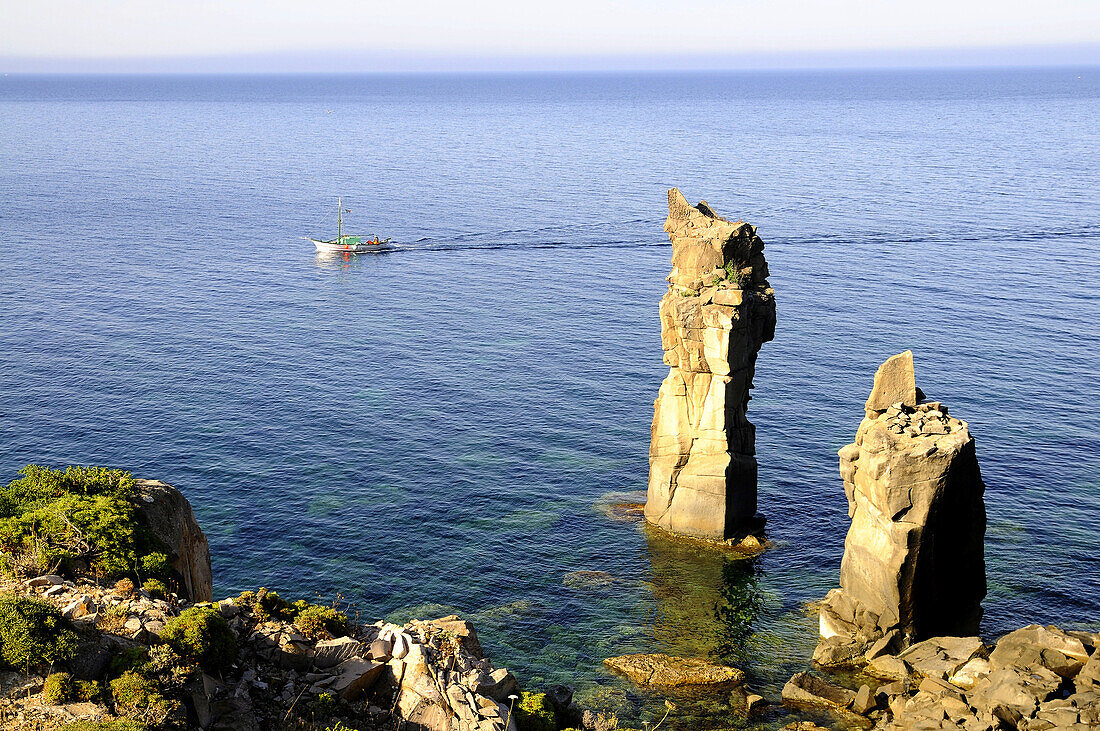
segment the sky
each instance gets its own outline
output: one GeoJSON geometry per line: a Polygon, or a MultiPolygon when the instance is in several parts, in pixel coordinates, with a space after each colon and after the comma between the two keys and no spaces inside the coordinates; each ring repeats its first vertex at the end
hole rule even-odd
{"type": "Polygon", "coordinates": [[[1100,0],[619,0],[482,0],[478,2],[448,2],[441,0],[217,0],[51,0],[47,2],[0,0],[0,71],[31,72],[453,71],[775,68],[795,67],[1100,64],[1100,0]]]}

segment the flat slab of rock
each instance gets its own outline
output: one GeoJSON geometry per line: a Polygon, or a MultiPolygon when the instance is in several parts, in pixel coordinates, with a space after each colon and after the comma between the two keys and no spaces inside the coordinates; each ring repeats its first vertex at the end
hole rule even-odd
{"type": "Polygon", "coordinates": [[[371,687],[380,675],[385,665],[381,663],[354,657],[343,662],[335,668],[337,674],[335,679],[328,687],[345,700],[354,700],[371,687]]]}
{"type": "Polygon", "coordinates": [[[793,676],[782,689],[782,697],[785,702],[797,705],[813,706],[842,709],[848,709],[856,699],[857,693],[829,682],[809,672],[801,672],[793,676]]]}
{"type": "Polygon", "coordinates": [[[866,411],[884,411],[898,402],[911,408],[917,404],[917,398],[913,357],[912,351],[907,350],[886,360],[876,371],[872,391],[865,405],[866,411]]]}
{"type": "Polygon", "coordinates": [[[365,650],[360,642],[350,637],[343,637],[332,640],[325,640],[317,642],[314,649],[313,663],[319,670],[334,667],[349,659],[366,654],[365,650]]]}
{"type": "Polygon", "coordinates": [[[739,684],[744,680],[744,674],[742,670],[700,659],[676,657],[663,654],[633,654],[605,659],[604,664],[615,671],[623,674],[640,686],[677,687],[695,685],[708,685],[739,684]]]}
{"type": "Polygon", "coordinates": [[[934,637],[913,645],[903,652],[898,657],[905,662],[917,673],[923,676],[943,680],[947,680],[972,659],[988,657],[988,649],[979,637],[934,637]]]}
{"type": "Polygon", "coordinates": [[[997,670],[1008,668],[1032,669],[1042,667],[1052,671],[1064,678],[1073,678],[1089,659],[1089,653],[1080,639],[1054,627],[1044,627],[1037,625],[1030,625],[1011,632],[1000,639],[989,657],[991,668],[997,670]]]}
{"type": "Polygon", "coordinates": [[[1040,703],[1051,699],[1061,684],[1061,677],[1044,668],[1029,671],[1010,668],[1004,668],[992,672],[976,684],[972,691],[966,695],[971,706],[982,711],[993,712],[1002,707],[1011,709],[1025,718],[1032,717],[1040,703]]]}

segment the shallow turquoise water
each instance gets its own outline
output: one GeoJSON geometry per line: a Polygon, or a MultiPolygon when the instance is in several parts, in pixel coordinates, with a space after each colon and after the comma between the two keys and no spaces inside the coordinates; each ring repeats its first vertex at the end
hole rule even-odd
{"type": "MultiPolygon", "coordinates": [[[[455,611],[474,619],[492,656],[531,685],[574,681],[582,697],[633,720],[655,720],[661,704],[604,672],[603,657],[637,651],[713,654],[746,668],[751,686],[772,697],[813,650],[815,621],[803,607],[835,585],[848,518],[834,453],[853,437],[875,366],[890,354],[912,347],[922,388],[971,423],[989,492],[987,635],[1031,621],[1096,625],[1100,619],[1100,563],[1094,520],[1100,506],[1100,324],[1098,73],[1088,70],[659,76],[61,79],[4,77],[0,89],[0,466],[10,477],[26,462],[109,464],[175,483],[188,494],[211,541],[218,593],[265,585],[294,596],[343,594],[369,617],[413,618],[455,611]],[[645,483],[652,402],[663,374],[656,307],[669,266],[663,191],[672,185],[761,227],[780,313],[776,339],[761,351],[750,418],[757,424],[761,504],[775,548],[752,562],[672,540],[608,515],[608,503],[637,501],[645,483]],[[337,193],[344,196],[356,231],[394,236],[402,247],[391,255],[319,261],[296,236],[318,233],[337,193]],[[586,581],[576,570],[610,575],[586,581]]],[[[740,726],[735,701],[680,698],[677,727],[740,726]]]]}

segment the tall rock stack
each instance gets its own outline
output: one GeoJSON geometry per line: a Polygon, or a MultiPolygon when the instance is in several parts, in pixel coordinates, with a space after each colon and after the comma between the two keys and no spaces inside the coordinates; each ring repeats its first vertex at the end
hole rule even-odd
{"type": "Polygon", "coordinates": [[[649,486],[645,514],[650,522],[677,533],[720,541],[736,537],[754,525],[757,507],[757,469],[754,426],[745,418],[757,353],[763,343],[773,339],[776,315],[773,290],[767,285],[768,268],[763,253],[764,245],[752,225],[722,219],[704,202],[692,207],[676,188],[668,191],[669,213],[664,229],[670,236],[673,249],[669,288],[660,303],[664,360],[671,370],[659,389],[651,434],[649,486]]]}
{"type": "Polygon", "coordinates": [[[840,468],[852,523],[846,539],[839,588],[828,593],[820,612],[820,641],[814,659],[824,665],[857,665],[931,636],[977,635],[986,587],[984,557],[985,508],[984,490],[972,438],[965,422],[950,416],[945,405],[927,400],[916,384],[911,350],[888,359],[876,372],[873,388],[854,442],[839,450],[840,468]]]}

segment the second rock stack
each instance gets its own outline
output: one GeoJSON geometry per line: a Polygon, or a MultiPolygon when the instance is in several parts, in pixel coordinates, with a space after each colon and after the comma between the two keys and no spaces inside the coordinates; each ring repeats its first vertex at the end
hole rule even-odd
{"type": "Polygon", "coordinates": [[[874,385],[854,442],[839,451],[840,468],[852,523],[845,542],[839,588],[828,593],[820,613],[820,642],[813,659],[825,666],[854,666],[873,661],[885,652],[901,650],[913,642],[936,636],[977,635],[982,612],[981,603],[986,591],[984,556],[985,509],[984,490],[973,441],[966,423],[949,415],[945,405],[927,400],[916,384],[911,350],[888,359],[875,374],[874,385]]]}

